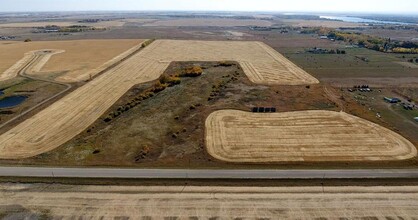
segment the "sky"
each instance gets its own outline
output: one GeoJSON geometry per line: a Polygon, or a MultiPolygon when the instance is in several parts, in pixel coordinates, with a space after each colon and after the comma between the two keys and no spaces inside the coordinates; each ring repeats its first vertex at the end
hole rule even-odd
{"type": "Polygon", "coordinates": [[[267,11],[292,12],[361,12],[388,13],[405,13],[418,15],[418,0],[323,0],[0,0],[0,12],[14,12],[18,11],[22,12],[35,11],[118,11],[122,10],[139,11],[167,11],[188,10],[195,11],[267,11]]]}

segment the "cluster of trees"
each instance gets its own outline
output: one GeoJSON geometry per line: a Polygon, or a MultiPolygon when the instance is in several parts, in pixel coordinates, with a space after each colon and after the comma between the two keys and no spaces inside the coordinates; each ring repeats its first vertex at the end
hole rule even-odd
{"type": "Polygon", "coordinates": [[[80,25],[71,25],[73,26],[64,27],[60,27],[59,32],[77,32],[94,31],[99,31],[106,30],[106,28],[99,28],[86,26],[80,25]]]}
{"type": "Polygon", "coordinates": [[[39,29],[43,32],[77,32],[92,31],[96,31],[107,30],[104,28],[99,28],[82,25],[74,25],[62,27],[55,25],[47,25],[47,26],[37,28],[39,29]]]}
{"type": "Polygon", "coordinates": [[[321,35],[326,35],[330,39],[347,42],[353,44],[366,48],[378,51],[390,53],[409,53],[414,54],[418,53],[418,43],[409,41],[395,41],[388,38],[384,38],[373,36],[368,35],[357,32],[346,32],[328,28],[312,28],[301,31],[301,33],[315,33],[321,35]]]}
{"type": "Polygon", "coordinates": [[[374,36],[366,35],[359,33],[344,32],[330,31],[327,36],[334,39],[348,42],[353,44],[357,44],[358,46],[382,52],[397,53],[418,53],[418,44],[414,42],[404,41],[406,42],[393,41],[389,38],[386,39],[374,36]]]}
{"type": "Polygon", "coordinates": [[[328,49],[316,48],[317,47],[313,48],[306,51],[311,53],[318,54],[346,54],[346,51],[345,50],[341,50],[337,49],[336,50],[332,49],[328,49]]]}

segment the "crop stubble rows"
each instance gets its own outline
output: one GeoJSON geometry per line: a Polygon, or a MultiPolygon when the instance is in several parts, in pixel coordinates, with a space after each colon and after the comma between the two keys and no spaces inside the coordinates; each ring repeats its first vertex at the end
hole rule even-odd
{"type": "Polygon", "coordinates": [[[69,94],[42,111],[11,129],[0,136],[0,158],[7,159],[15,159],[31,157],[54,149],[74,137],[87,128],[96,120],[124,94],[134,85],[157,79],[164,71],[172,61],[208,61],[235,60],[242,64],[245,72],[252,82],[263,84],[279,84],[290,85],[319,83],[316,79],[264,44],[257,42],[223,42],[159,40],[107,72],[69,94]]]}
{"type": "Polygon", "coordinates": [[[338,219],[360,219],[366,215],[371,219],[412,219],[418,215],[418,189],[414,186],[377,186],[372,187],[352,186],[340,186],[279,187],[224,187],[176,186],[79,186],[57,185],[53,187],[43,184],[19,185],[2,184],[0,188],[0,211],[14,211],[10,204],[20,205],[32,211],[41,210],[49,210],[49,217],[60,219],[76,219],[87,216],[92,219],[112,219],[123,216],[127,218],[183,219],[198,218],[208,219],[212,218],[231,219],[239,218],[252,219],[264,218],[275,219],[279,218],[292,219],[311,219],[315,218],[338,219]]]}
{"type": "Polygon", "coordinates": [[[378,125],[363,119],[341,112],[317,110],[266,114],[246,112],[234,110],[221,110],[213,113],[206,119],[206,144],[209,154],[222,161],[235,162],[249,162],[253,163],[299,161],[365,161],[410,159],[418,154],[414,145],[406,139],[396,133],[378,125]]]}

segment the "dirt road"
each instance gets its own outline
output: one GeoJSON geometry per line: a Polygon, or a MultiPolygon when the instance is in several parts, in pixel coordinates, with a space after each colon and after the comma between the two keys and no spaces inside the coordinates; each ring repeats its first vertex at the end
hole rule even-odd
{"type": "Polygon", "coordinates": [[[229,219],[344,219],[411,219],[418,216],[418,186],[384,186],[362,187],[347,186],[331,187],[214,187],[179,186],[84,186],[33,184],[0,184],[0,216],[12,219],[24,219],[24,217],[39,217],[59,219],[129,219],[197,219],[208,219],[212,218],[229,219]]]}

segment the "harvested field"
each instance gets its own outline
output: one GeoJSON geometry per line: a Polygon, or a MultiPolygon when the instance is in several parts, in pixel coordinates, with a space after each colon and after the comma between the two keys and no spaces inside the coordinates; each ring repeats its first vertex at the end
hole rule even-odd
{"type": "Polygon", "coordinates": [[[128,53],[141,45],[142,40],[79,40],[75,41],[50,41],[24,42],[8,41],[10,42],[0,42],[0,74],[0,80],[5,80],[16,74],[18,69],[25,64],[31,59],[32,55],[29,51],[34,51],[47,49],[50,50],[64,50],[65,52],[53,56],[44,64],[42,68],[39,68],[40,74],[44,74],[54,73],[60,75],[56,80],[68,82],[74,82],[89,79],[90,76],[97,73],[121,59],[128,53]]]}
{"type": "Polygon", "coordinates": [[[0,77],[0,81],[3,81],[15,78],[18,74],[19,70],[23,68],[26,65],[35,57],[35,52],[37,51],[31,51],[26,53],[25,53],[23,58],[17,62],[12,66],[1,74],[0,77]]]}
{"type": "Polygon", "coordinates": [[[237,42],[225,41],[187,41],[159,40],[151,45],[152,49],[147,50],[143,52],[144,56],[159,62],[160,63],[168,63],[174,61],[214,61],[231,60],[239,62],[246,74],[252,82],[259,84],[270,84],[293,85],[314,84],[319,83],[319,81],[291,62],[275,50],[263,43],[259,42],[235,41],[237,42]]]}
{"type": "Polygon", "coordinates": [[[274,24],[269,21],[257,19],[246,19],[212,18],[207,18],[209,19],[201,18],[186,18],[184,19],[180,19],[162,20],[156,21],[152,23],[145,24],[144,26],[161,26],[174,27],[183,26],[187,27],[198,26],[225,27],[246,26],[270,26],[274,24]]]}
{"type": "Polygon", "coordinates": [[[266,45],[256,42],[218,42],[161,40],[157,41],[112,69],[71,93],[42,111],[0,136],[0,158],[7,159],[15,159],[31,157],[51,150],[63,144],[87,128],[96,120],[124,94],[134,85],[157,79],[164,71],[171,61],[210,60],[238,60],[251,81],[261,84],[304,84],[317,83],[318,81],[266,45]]]}
{"type": "Polygon", "coordinates": [[[45,65],[52,56],[58,54],[65,52],[64,50],[34,50],[36,51],[32,51],[25,53],[23,58],[17,62],[15,64],[0,75],[0,81],[3,81],[15,78],[23,67],[28,64],[38,56],[40,57],[34,61],[37,63],[33,63],[28,70],[27,74],[40,74],[40,71],[45,65]]]}
{"type": "Polygon", "coordinates": [[[27,218],[54,219],[199,219],[414,219],[418,214],[418,187],[414,186],[345,186],[269,187],[242,187],[170,186],[80,186],[49,184],[0,184],[0,215],[6,219],[23,219],[27,218]]]}
{"type": "Polygon", "coordinates": [[[292,161],[364,161],[397,160],[409,159],[417,155],[417,150],[412,143],[396,133],[378,125],[357,117],[341,112],[325,111],[321,110],[263,114],[232,110],[221,110],[213,113],[206,119],[206,148],[210,155],[222,161],[258,163],[292,161]]]}
{"type": "Polygon", "coordinates": [[[97,28],[102,27],[117,27],[125,25],[125,21],[121,20],[114,20],[112,21],[103,21],[95,23],[82,23],[75,21],[58,21],[38,22],[26,22],[22,23],[18,22],[14,23],[4,23],[0,24],[0,28],[30,28],[39,27],[52,26],[52,25],[64,27],[66,26],[81,25],[97,27],[97,28]]]}

